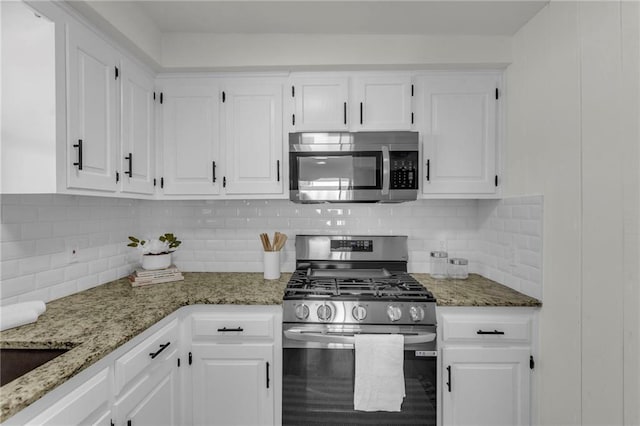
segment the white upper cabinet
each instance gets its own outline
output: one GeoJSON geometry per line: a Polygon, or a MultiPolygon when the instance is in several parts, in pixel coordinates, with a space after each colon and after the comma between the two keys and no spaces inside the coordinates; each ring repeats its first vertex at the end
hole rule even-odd
{"type": "Polygon", "coordinates": [[[220,192],[222,177],[218,174],[221,161],[219,135],[220,126],[219,119],[220,94],[214,80],[193,78],[191,79],[167,79],[162,81],[162,126],[163,164],[164,168],[160,183],[163,193],[169,195],[214,195],[220,192]]]}
{"type": "Polygon", "coordinates": [[[496,74],[443,74],[416,77],[416,88],[418,92],[418,105],[416,123],[423,137],[422,190],[423,194],[495,194],[497,185],[497,118],[498,102],[496,94],[499,87],[500,77],[496,74]]]}
{"type": "Polygon", "coordinates": [[[283,85],[266,82],[249,84],[237,82],[231,82],[224,85],[224,101],[221,107],[222,117],[222,137],[225,162],[224,167],[223,186],[226,194],[282,194],[284,177],[283,168],[282,95],[283,85]]]}
{"type": "Polygon", "coordinates": [[[117,190],[116,174],[118,165],[116,159],[118,144],[118,76],[120,65],[120,54],[111,46],[92,31],[77,22],[70,22],[68,28],[67,60],[68,118],[67,164],[68,176],[67,184],[69,188],[79,188],[113,192],[117,190]]]}
{"type": "Polygon", "coordinates": [[[154,194],[155,152],[154,127],[155,123],[154,86],[154,78],[142,70],[132,62],[125,59],[122,65],[122,120],[121,124],[122,138],[120,177],[123,192],[154,194]]]}
{"type": "Polygon", "coordinates": [[[412,97],[411,76],[400,73],[390,73],[385,75],[367,76],[355,76],[352,81],[351,124],[352,129],[360,131],[405,130],[410,130],[412,126],[412,97]]]}
{"type": "Polygon", "coordinates": [[[291,119],[291,127],[295,132],[306,131],[328,131],[347,130],[349,121],[348,112],[348,80],[346,76],[341,77],[321,76],[295,76],[291,81],[292,87],[291,95],[294,99],[295,107],[291,119]]]}

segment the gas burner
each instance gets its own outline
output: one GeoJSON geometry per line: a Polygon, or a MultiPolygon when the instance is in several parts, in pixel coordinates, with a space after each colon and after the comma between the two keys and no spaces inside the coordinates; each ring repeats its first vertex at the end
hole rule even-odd
{"type": "Polygon", "coordinates": [[[419,282],[406,272],[395,272],[389,273],[389,278],[309,278],[310,274],[305,270],[297,270],[291,278],[285,292],[285,298],[295,297],[334,298],[348,298],[387,299],[426,298],[434,298],[419,282]]]}
{"type": "Polygon", "coordinates": [[[407,272],[407,250],[406,237],[392,236],[296,236],[296,270],[288,282],[283,299],[283,317],[285,322],[306,323],[359,324],[430,325],[435,324],[435,297],[407,272]],[[372,250],[358,250],[366,246],[372,250]]]}

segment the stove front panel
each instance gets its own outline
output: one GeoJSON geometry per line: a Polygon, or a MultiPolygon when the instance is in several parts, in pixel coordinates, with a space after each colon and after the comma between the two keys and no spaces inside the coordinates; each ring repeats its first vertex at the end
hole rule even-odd
{"type": "Polygon", "coordinates": [[[295,299],[283,300],[283,322],[287,323],[354,324],[399,325],[436,325],[435,302],[415,301],[410,302],[402,301],[334,300],[326,298],[315,299],[310,297],[295,299]]]}

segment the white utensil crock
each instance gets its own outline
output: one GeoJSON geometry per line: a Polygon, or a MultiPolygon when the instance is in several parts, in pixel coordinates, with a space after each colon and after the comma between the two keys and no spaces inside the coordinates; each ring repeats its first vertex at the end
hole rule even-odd
{"type": "Polygon", "coordinates": [[[264,279],[274,280],[279,279],[281,274],[280,269],[280,251],[264,251],[264,279]]]}

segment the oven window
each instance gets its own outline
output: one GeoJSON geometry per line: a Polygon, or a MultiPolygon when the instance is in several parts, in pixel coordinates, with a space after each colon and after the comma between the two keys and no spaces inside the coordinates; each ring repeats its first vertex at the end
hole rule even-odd
{"type": "Polygon", "coordinates": [[[365,189],[381,189],[382,159],[379,152],[356,152],[358,153],[332,154],[325,155],[317,154],[298,154],[296,158],[298,188],[302,190],[307,189],[337,189],[342,190],[365,189]]]}
{"type": "Polygon", "coordinates": [[[405,351],[404,367],[406,395],[400,412],[369,412],[355,411],[353,407],[354,373],[354,349],[285,348],[283,355],[283,425],[327,425],[331,424],[354,425],[436,425],[436,357],[415,357],[415,351],[405,351]]]}

